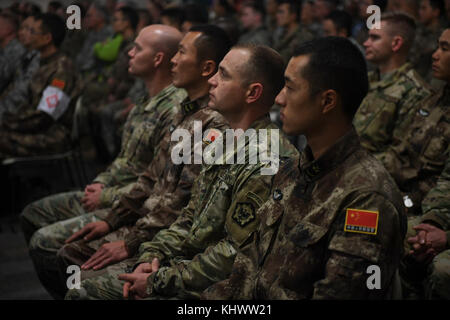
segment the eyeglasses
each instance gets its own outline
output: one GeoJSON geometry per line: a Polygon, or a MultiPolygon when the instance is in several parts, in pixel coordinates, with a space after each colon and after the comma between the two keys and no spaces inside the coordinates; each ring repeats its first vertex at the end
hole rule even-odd
{"type": "Polygon", "coordinates": [[[31,32],[29,33],[33,35],[37,35],[41,34],[39,35],[45,34],[44,32],[35,30],[35,29],[28,27],[23,27],[22,29],[31,32]]]}

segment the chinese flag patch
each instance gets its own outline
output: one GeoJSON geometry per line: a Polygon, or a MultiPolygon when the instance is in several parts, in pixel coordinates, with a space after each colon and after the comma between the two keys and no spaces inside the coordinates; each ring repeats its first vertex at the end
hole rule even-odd
{"type": "Polygon", "coordinates": [[[56,87],[62,90],[64,89],[65,85],[65,81],[64,81],[56,78],[52,80],[51,85],[52,86],[56,87]]]}
{"type": "Polygon", "coordinates": [[[345,222],[344,231],[349,232],[377,235],[378,220],[379,212],[375,211],[371,211],[355,209],[347,209],[345,222]]]}
{"type": "Polygon", "coordinates": [[[203,141],[206,145],[208,145],[215,141],[217,138],[221,136],[221,132],[215,129],[210,129],[206,137],[203,141]]]}

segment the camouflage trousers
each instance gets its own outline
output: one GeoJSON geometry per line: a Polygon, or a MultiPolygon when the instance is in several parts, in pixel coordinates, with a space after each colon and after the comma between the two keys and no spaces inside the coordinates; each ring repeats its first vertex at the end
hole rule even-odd
{"type": "MultiPolygon", "coordinates": [[[[403,297],[406,299],[450,299],[450,250],[445,250],[434,257],[434,259],[427,265],[421,264],[416,262],[407,256],[404,257],[400,265],[400,271],[402,283],[403,297]]],[[[412,228],[420,223],[420,217],[412,217],[408,219],[408,230],[406,235],[404,245],[405,255],[413,248],[407,243],[407,239],[416,235],[416,231],[412,228]]]]}
{"type": "Polygon", "coordinates": [[[27,243],[29,243],[31,237],[38,229],[52,224],[56,222],[66,220],[75,217],[83,215],[87,213],[83,207],[81,201],[84,194],[81,190],[73,192],[62,193],[46,197],[40,200],[33,202],[24,209],[20,217],[22,229],[27,243]]]}
{"type": "Polygon", "coordinates": [[[66,268],[60,266],[58,259],[58,252],[65,244],[66,239],[89,223],[97,221],[104,218],[107,214],[107,210],[99,210],[66,220],[60,221],[41,228],[35,232],[31,238],[29,245],[29,254],[33,262],[37,274],[42,284],[53,297],[57,299],[62,299],[67,289],[65,285],[66,273],[66,268]]]}

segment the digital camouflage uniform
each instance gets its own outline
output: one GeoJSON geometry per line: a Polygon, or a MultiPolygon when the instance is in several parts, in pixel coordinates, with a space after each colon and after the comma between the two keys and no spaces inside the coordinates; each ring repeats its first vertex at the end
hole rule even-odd
{"type": "MultiPolygon", "coordinates": [[[[405,298],[412,299],[422,298],[433,299],[450,299],[450,158],[447,158],[446,165],[439,178],[435,187],[427,194],[422,203],[423,215],[414,219],[408,220],[408,232],[405,240],[416,235],[416,232],[413,227],[422,223],[432,225],[445,231],[447,236],[447,245],[446,249],[435,256],[430,264],[426,265],[419,263],[408,257],[402,261],[401,273],[405,298]]],[[[413,250],[408,243],[406,250],[413,250]]]]}
{"type": "MultiPolygon", "coordinates": [[[[74,230],[85,220],[84,215],[69,221],[58,222],[37,231],[31,240],[30,249],[30,254],[37,256],[57,258],[56,252],[60,248],[58,255],[70,264],[74,264],[73,258],[78,265],[85,261],[105,242],[123,240],[130,227],[135,224],[137,220],[148,213],[153,212],[151,221],[157,229],[168,227],[177,217],[190,198],[190,191],[193,181],[200,171],[201,165],[175,165],[171,160],[172,149],[177,144],[171,142],[172,132],[176,129],[187,129],[192,135],[195,121],[201,121],[200,130],[211,128],[216,128],[220,129],[224,127],[224,119],[216,112],[208,108],[208,95],[192,102],[187,98],[175,107],[176,112],[171,123],[167,126],[163,136],[155,149],[153,159],[143,173],[138,177],[137,182],[130,186],[129,192],[123,194],[107,212],[106,216],[102,220],[106,221],[111,227],[112,233],[98,240],[86,244],[83,240],[64,246],[64,240],[73,234],[74,230]]],[[[131,252],[137,249],[139,239],[126,239],[127,249],[131,252]]],[[[58,281],[53,274],[53,279],[48,279],[46,283],[48,287],[57,286],[58,281]]],[[[48,270],[48,265],[35,263],[37,269],[43,271],[48,270]]],[[[63,266],[60,270],[66,270],[63,266]]]]}
{"type": "Polygon", "coordinates": [[[396,182],[403,194],[409,217],[421,215],[421,203],[426,194],[434,187],[449,155],[448,147],[450,143],[450,86],[446,85],[438,94],[429,97],[417,108],[408,128],[404,130],[402,135],[394,136],[394,141],[385,151],[375,155],[384,165],[396,182]]]}
{"type": "Polygon", "coordinates": [[[0,94],[5,89],[12,80],[17,69],[19,69],[23,59],[27,52],[26,48],[22,44],[17,38],[13,38],[0,52],[0,94]]]}
{"type": "MultiPolygon", "coordinates": [[[[213,164],[204,166],[192,189],[192,197],[188,205],[183,209],[180,217],[167,229],[161,231],[154,236],[152,241],[143,243],[139,249],[138,259],[132,258],[128,262],[131,266],[146,262],[150,262],[156,257],[161,261],[161,268],[148,277],[148,287],[149,299],[192,299],[199,298],[199,294],[210,285],[225,278],[230,271],[236,252],[231,241],[225,238],[228,232],[236,239],[236,245],[241,245],[258,223],[256,211],[269,197],[271,175],[262,175],[261,170],[266,164],[259,162],[255,164],[249,164],[249,142],[246,141],[244,148],[246,162],[242,164],[227,165],[213,164]]],[[[116,274],[125,272],[125,263],[121,263],[122,269],[115,266],[108,270],[108,274],[83,281],[81,290],[70,290],[65,298],[76,299],[121,299],[123,282],[116,279],[116,274]]],[[[275,151],[274,158],[278,159],[279,154],[284,157],[297,155],[297,151],[284,136],[279,135],[279,152],[275,151]]],[[[251,128],[255,129],[255,136],[262,129],[268,129],[270,137],[276,127],[267,115],[252,124],[251,128]]],[[[150,235],[153,228],[150,219],[137,224],[138,228],[150,235]]],[[[224,159],[235,159],[236,149],[227,149],[224,159]]],[[[272,144],[259,141],[258,149],[271,148],[272,144]]]]}
{"type": "MultiPolygon", "coordinates": [[[[17,112],[3,114],[3,121],[0,127],[0,158],[12,157],[16,156],[23,157],[64,152],[72,146],[70,137],[72,128],[74,108],[76,100],[80,93],[78,74],[74,70],[72,61],[61,53],[56,53],[53,55],[40,61],[40,67],[31,80],[29,89],[31,93],[29,99],[20,106],[17,112]],[[47,113],[37,109],[42,103],[46,103],[44,94],[49,87],[62,91],[70,100],[68,107],[57,119],[47,113]]],[[[62,107],[63,99],[59,99],[55,107],[53,99],[51,105],[56,112],[62,107]]]]}
{"type": "Polygon", "coordinates": [[[287,64],[294,53],[295,48],[302,43],[313,39],[313,35],[303,26],[299,25],[294,31],[288,34],[286,32],[279,40],[274,38],[275,42],[273,47],[282,57],[286,64],[287,64]]]}
{"type": "MultiPolygon", "coordinates": [[[[110,208],[115,200],[119,199],[121,195],[130,190],[131,184],[137,181],[138,175],[144,171],[157,152],[156,147],[174,120],[177,110],[176,106],[188,95],[184,89],[177,89],[171,84],[151,99],[135,106],[129,115],[123,131],[121,151],[108,168],[94,179],[92,183],[100,183],[104,185],[100,199],[100,208],[110,208]]],[[[76,192],[69,192],[50,196],[29,205],[25,208],[21,216],[22,226],[27,242],[36,230],[59,221],[86,214],[81,202],[84,192],[80,190],[76,192]]]]}
{"type": "Polygon", "coordinates": [[[228,279],[217,283],[203,292],[203,298],[212,299],[376,299],[385,298],[390,294],[394,277],[401,255],[403,237],[406,231],[406,220],[400,194],[393,180],[378,161],[360,146],[356,132],[351,130],[317,160],[313,159],[311,149],[307,148],[299,159],[285,161],[278,174],[274,177],[271,188],[271,198],[259,210],[260,223],[256,231],[244,240],[235,260],[231,275],[228,279]],[[365,272],[370,265],[379,265],[381,277],[379,290],[369,290],[366,283],[370,275],[365,272]]]}
{"type": "Polygon", "coordinates": [[[412,68],[408,63],[380,79],[379,71],[369,72],[370,90],[357,111],[353,122],[360,137],[362,146],[374,153],[384,151],[393,141],[395,137],[402,137],[407,127],[418,107],[420,102],[425,98],[431,94],[430,88],[412,68]]]}
{"type": "Polygon", "coordinates": [[[27,53],[22,60],[20,65],[15,72],[13,79],[1,94],[0,97],[0,124],[2,120],[3,113],[7,112],[14,113],[18,111],[18,107],[30,100],[30,82],[40,66],[40,52],[34,50],[27,53]]]}
{"type": "Polygon", "coordinates": [[[241,35],[238,41],[238,44],[245,44],[250,43],[254,44],[261,45],[271,46],[272,42],[271,37],[272,37],[270,32],[268,31],[266,27],[262,26],[259,27],[254,29],[255,30],[250,30],[246,32],[241,35]]]}

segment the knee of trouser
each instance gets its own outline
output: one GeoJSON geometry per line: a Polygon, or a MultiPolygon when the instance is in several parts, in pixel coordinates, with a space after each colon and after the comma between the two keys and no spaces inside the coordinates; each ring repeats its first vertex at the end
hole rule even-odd
{"type": "Polygon", "coordinates": [[[38,250],[44,250],[49,247],[50,247],[51,239],[45,231],[45,226],[44,228],[38,229],[32,236],[29,242],[29,248],[30,254],[38,250]]]}
{"type": "Polygon", "coordinates": [[[427,296],[430,298],[437,297],[441,298],[450,299],[450,262],[449,255],[444,253],[445,254],[441,254],[435,257],[432,262],[429,268],[428,287],[428,292],[427,296]]]}

